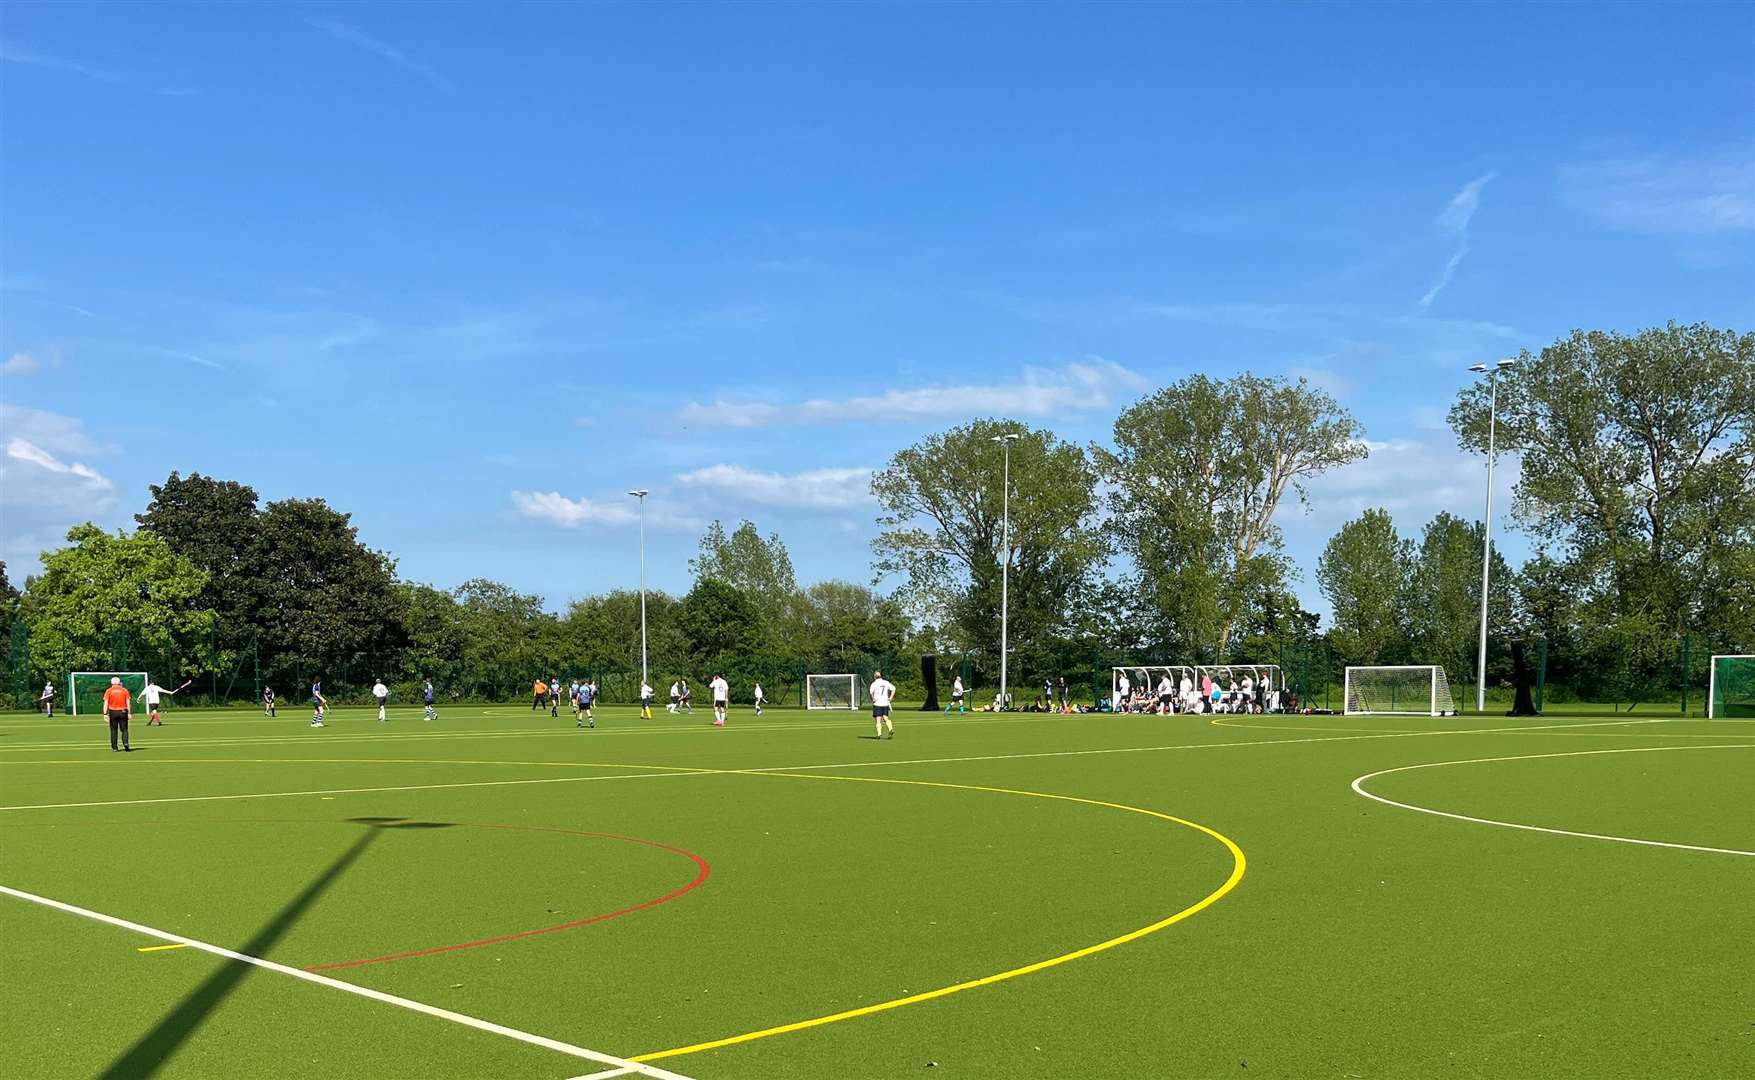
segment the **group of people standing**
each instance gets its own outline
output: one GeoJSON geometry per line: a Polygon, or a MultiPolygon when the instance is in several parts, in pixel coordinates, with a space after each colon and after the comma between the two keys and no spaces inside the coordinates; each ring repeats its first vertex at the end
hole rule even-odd
{"type": "Polygon", "coordinates": [[[1178,684],[1166,671],[1153,686],[1148,673],[1136,687],[1125,671],[1118,673],[1112,710],[1117,712],[1156,713],[1160,715],[1206,713],[1258,713],[1278,711],[1281,705],[1280,692],[1272,686],[1272,679],[1264,674],[1259,681],[1247,674],[1239,681],[1233,677],[1226,687],[1203,670],[1198,683],[1185,669],[1178,684]]]}
{"type": "MultiPolygon", "coordinates": [[[[600,693],[596,680],[573,678],[564,693],[576,718],[576,726],[595,728],[595,707],[599,700],[600,693]]],[[[558,717],[558,708],[563,692],[560,679],[552,677],[546,681],[538,676],[533,685],[533,699],[532,710],[539,711],[546,705],[552,717],[558,717]]]]}

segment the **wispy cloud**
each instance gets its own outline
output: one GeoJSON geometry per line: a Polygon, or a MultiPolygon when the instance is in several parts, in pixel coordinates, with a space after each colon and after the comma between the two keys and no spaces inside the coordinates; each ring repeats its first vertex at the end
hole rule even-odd
{"type": "Polygon", "coordinates": [[[41,370],[41,362],[32,354],[20,351],[15,353],[0,365],[0,374],[11,376],[31,375],[41,370]]]}
{"type": "Polygon", "coordinates": [[[155,346],[143,346],[141,350],[148,354],[165,358],[178,360],[215,370],[225,371],[229,369],[227,365],[192,352],[155,346]]]}
{"type": "Polygon", "coordinates": [[[722,398],[708,404],[692,402],[678,412],[683,422],[715,427],[758,428],[780,424],[834,424],[873,420],[928,419],[969,415],[976,411],[1020,417],[1040,417],[1107,407],[1126,394],[1146,389],[1150,380],[1111,361],[1094,358],[1056,368],[1025,368],[1021,379],[1010,383],[946,385],[835,399],[812,399],[785,405],[722,398]]]}
{"type": "Polygon", "coordinates": [[[1456,249],[1446,263],[1436,283],[1419,300],[1419,307],[1426,309],[1451,282],[1459,266],[1470,250],[1468,239],[1469,226],[1479,207],[1481,194],[1484,188],[1498,173],[1491,171],[1463,185],[1438,216],[1435,223],[1441,232],[1455,239],[1456,249]]]}
{"type": "Polygon", "coordinates": [[[865,505],[873,501],[869,487],[872,470],[864,468],[822,468],[787,474],[754,470],[740,465],[719,464],[680,474],[673,479],[680,490],[702,496],[710,502],[788,508],[843,509],[865,505]]]}
{"type": "Polygon", "coordinates": [[[449,88],[450,84],[434,70],[416,60],[400,47],[367,34],[351,24],[338,19],[318,16],[308,16],[305,20],[307,25],[327,33],[341,41],[375,54],[408,71],[417,74],[439,86],[449,88]]]}
{"type": "Polygon", "coordinates": [[[32,52],[7,42],[0,41],[0,62],[4,62],[78,74],[97,81],[114,84],[126,81],[126,76],[115,72],[93,67],[77,61],[32,52]]]}
{"type": "Polygon", "coordinates": [[[6,560],[17,577],[34,570],[39,552],[60,542],[70,524],[104,516],[118,505],[115,483],[79,458],[103,452],[87,434],[80,419],[46,411],[0,404],[0,427],[7,435],[0,455],[0,557],[6,560]]]}
{"type": "Polygon", "coordinates": [[[1638,233],[1699,235],[1755,229],[1755,157],[1746,149],[1678,157],[1654,155],[1589,162],[1563,166],[1558,174],[1561,202],[1609,227],[1638,233]]]}

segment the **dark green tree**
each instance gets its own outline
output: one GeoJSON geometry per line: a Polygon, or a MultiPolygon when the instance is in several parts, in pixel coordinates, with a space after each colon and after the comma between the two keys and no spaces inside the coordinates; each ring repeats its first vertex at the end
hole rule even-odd
{"type": "Polygon", "coordinates": [[[1405,610],[1412,557],[1411,544],[1401,539],[1387,510],[1371,509],[1345,524],[1327,544],[1318,561],[1316,581],[1335,614],[1330,639],[1342,656],[1358,664],[1382,663],[1404,632],[1405,610]]]}
{"type": "Polygon", "coordinates": [[[740,668],[740,658],[750,658],[762,653],[764,644],[760,612],[753,600],[740,590],[722,581],[706,579],[697,582],[680,603],[676,618],[687,652],[687,658],[697,678],[704,678],[712,673],[711,669],[730,672],[740,668]]]}

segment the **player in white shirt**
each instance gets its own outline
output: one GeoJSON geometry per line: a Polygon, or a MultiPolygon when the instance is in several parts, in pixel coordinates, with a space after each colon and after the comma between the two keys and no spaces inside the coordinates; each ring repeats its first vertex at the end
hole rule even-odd
{"type": "Polygon", "coordinates": [[[765,695],[762,687],[760,683],[756,683],[753,690],[754,712],[757,716],[762,715],[762,708],[765,701],[765,695]]]}
{"type": "Polygon", "coordinates": [[[1115,700],[1111,702],[1111,712],[1117,712],[1127,711],[1130,694],[1131,684],[1125,671],[1118,675],[1115,700]]]}
{"type": "Polygon", "coordinates": [[[1173,685],[1167,673],[1161,677],[1157,687],[1157,702],[1159,715],[1164,715],[1170,711],[1174,692],[1173,685]]]}
{"type": "Polygon", "coordinates": [[[869,688],[873,716],[878,738],[893,737],[894,732],[893,723],[890,716],[892,703],[896,690],[894,685],[883,678],[881,671],[874,671],[874,676],[869,688]]]}
{"type": "Polygon", "coordinates": [[[46,681],[38,702],[44,709],[47,717],[52,719],[54,715],[55,686],[52,681],[46,681]]]}
{"type": "Polygon", "coordinates": [[[386,706],[389,690],[380,678],[374,684],[371,691],[378,704],[378,722],[385,722],[387,718],[386,713],[386,706]]]}
{"type": "Polygon", "coordinates": [[[160,714],[160,701],[161,695],[173,695],[189,684],[185,684],[177,690],[167,690],[154,683],[149,682],[143,690],[141,695],[149,713],[148,726],[154,725],[163,726],[162,718],[160,714]]]}
{"type": "Polygon", "coordinates": [[[673,681],[669,691],[670,703],[667,709],[668,712],[674,714],[678,711],[678,706],[681,700],[681,687],[679,681],[673,681]]]}
{"type": "Polygon", "coordinates": [[[722,674],[715,674],[710,681],[709,685],[715,718],[713,722],[715,726],[725,727],[728,706],[729,686],[722,674]]]}
{"type": "Polygon", "coordinates": [[[946,708],[947,713],[954,709],[960,713],[966,712],[965,702],[966,690],[959,673],[954,679],[951,690],[951,705],[946,708]]]}
{"type": "Polygon", "coordinates": [[[641,718],[652,719],[651,707],[654,691],[652,687],[643,679],[639,689],[641,704],[641,718]]]}

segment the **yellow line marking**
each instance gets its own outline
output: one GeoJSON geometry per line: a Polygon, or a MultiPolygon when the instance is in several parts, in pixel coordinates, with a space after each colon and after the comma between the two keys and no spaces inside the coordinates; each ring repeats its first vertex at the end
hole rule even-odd
{"type": "Polygon", "coordinates": [[[182,943],[171,944],[137,948],[137,952],[146,953],[180,949],[188,947],[186,944],[182,943]]]}
{"type": "Polygon", "coordinates": [[[1197,902],[1155,922],[1120,935],[1071,952],[976,979],[844,1011],[700,1043],[629,1057],[632,1062],[647,1062],[706,1051],[888,1011],[1039,972],[1126,944],[1179,923],[1206,909],[1233,890],[1243,878],[1247,864],[1244,852],[1234,841],[1206,825],[1141,807],[1075,796],[997,787],[943,782],[791,772],[750,772],[746,770],[723,770],[731,774],[918,786],[1024,796],[1114,809],[1156,818],[1199,831],[1223,844],[1233,859],[1233,869],[1224,883],[1197,902]]]}

